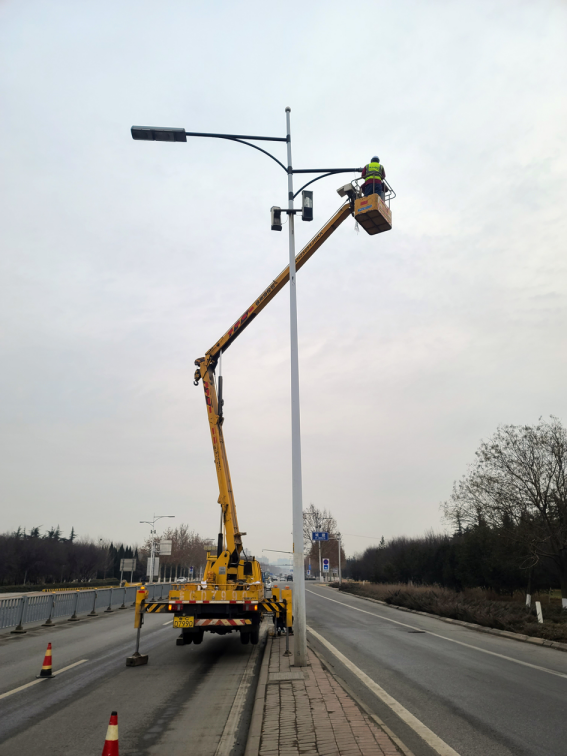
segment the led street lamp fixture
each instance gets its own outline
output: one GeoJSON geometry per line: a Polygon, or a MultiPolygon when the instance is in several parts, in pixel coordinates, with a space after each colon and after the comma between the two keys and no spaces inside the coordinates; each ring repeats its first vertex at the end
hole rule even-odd
{"type": "Polygon", "coordinates": [[[187,140],[185,129],[181,128],[149,127],[139,126],[133,126],[131,129],[132,138],[135,140],[172,142],[186,142],[187,140]]]}

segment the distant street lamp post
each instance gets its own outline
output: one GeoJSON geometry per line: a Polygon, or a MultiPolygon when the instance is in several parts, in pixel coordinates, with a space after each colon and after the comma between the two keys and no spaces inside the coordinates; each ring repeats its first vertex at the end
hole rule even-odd
{"type": "Polygon", "coordinates": [[[301,455],[300,413],[297,311],[294,217],[300,211],[303,220],[313,220],[312,191],[303,191],[307,186],[320,179],[335,174],[349,172],[360,172],[361,168],[323,169],[296,169],[292,168],[290,117],[291,108],[286,107],[286,137],[253,136],[219,133],[189,132],[182,128],[133,126],[131,132],[133,140],[171,142],[187,142],[187,136],[225,139],[245,144],[265,154],[277,163],[288,175],[288,209],[272,207],[272,230],[281,230],[281,212],[288,214],[289,245],[291,380],[292,458],[292,497],[294,556],[294,589],[293,593],[294,615],[294,666],[307,666],[305,587],[303,535],[303,521],[301,455]],[[260,141],[285,142],[287,146],[287,167],[273,155],[247,140],[260,141]],[[293,177],[294,173],[313,174],[322,174],[303,185],[297,192],[293,192],[293,177]],[[302,208],[295,210],[294,199],[302,191],[302,208]]]}
{"type": "Polygon", "coordinates": [[[155,537],[156,535],[155,524],[159,519],[168,518],[173,518],[176,516],[154,516],[152,521],[140,521],[141,524],[150,524],[151,526],[150,536],[151,540],[149,574],[148,572],[149,582],[153,583],[154,572],[155,554],[155,544],[156,540],[155,537]]]}
{"type": "MultiPolygon", "coordinates": [[[[321,542],[319,539],[318,543],[319,559],[319,583],[323,582],[322,571],[322,561],[321,546],[321,542]]],[[[327,521],[335,519],[333,517],[329,517],[327,518],[319,518],[321,522],[322,521],[327,521]]],[[[304,517],[306,513],[304,513],[304,517]]],[[[330,540],[334,540],[336,539],[332,539],[330,540]]]]}
{"type": "Polygon", "coordinates": [[[329,539],[332,540],[336,540],[338,543],[338,573],[339,585],[343,584],[342,583],[342,579],[341,556],[341,538],[339,535],[338,537],[334,539],[329,539]]]}

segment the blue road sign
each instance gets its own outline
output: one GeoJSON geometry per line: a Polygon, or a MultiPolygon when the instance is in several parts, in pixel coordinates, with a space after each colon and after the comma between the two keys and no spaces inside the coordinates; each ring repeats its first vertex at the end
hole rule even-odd
{"type": "Polygon", "coordinates": [[[329,571],[330,565],[330,560],[327,558],[323,558],[322,562],[323,566],[323,571],[329,571]]]}
{"type": "Polygon", "coordinates": [[[312,532],[312,540],[315,541],[325,541],[329,540],[329,533],[320,531],[318,532],[312,532]]]}

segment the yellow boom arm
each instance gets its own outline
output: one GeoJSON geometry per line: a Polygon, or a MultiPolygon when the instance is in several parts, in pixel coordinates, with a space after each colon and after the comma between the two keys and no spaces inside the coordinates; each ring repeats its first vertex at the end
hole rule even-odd
{"type": "MultiPolygon", "coordinates": [[[[214,374],[219,357],[278,293],[285,286],[289,279],[289,266],[287,266],[210,350],[203,357],[194,361],[197,368],[194,378],[195,386],[202,380],[207,408],[219,488],[219,502],[222,508],[226,542],[226,548],[230,553],[231,565],[237,566],[242,548],[241,536],[246,534],[239,532],[236,510],[222,428],[223,416],[216,389],[214,374]]],[[[296,269],[298,271],[352,212],[352,205],[347,202],[342,206],[302,250],[296,257],[296,269]]]]}

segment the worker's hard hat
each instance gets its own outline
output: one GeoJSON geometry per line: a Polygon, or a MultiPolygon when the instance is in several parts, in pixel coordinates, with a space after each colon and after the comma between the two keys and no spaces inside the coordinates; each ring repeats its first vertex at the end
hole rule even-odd
{"type": "Polygon", "coordinates": [[[371,162],[380,162],[379,157],[375,156],[373,158],[372,156],[371,162]]]}

